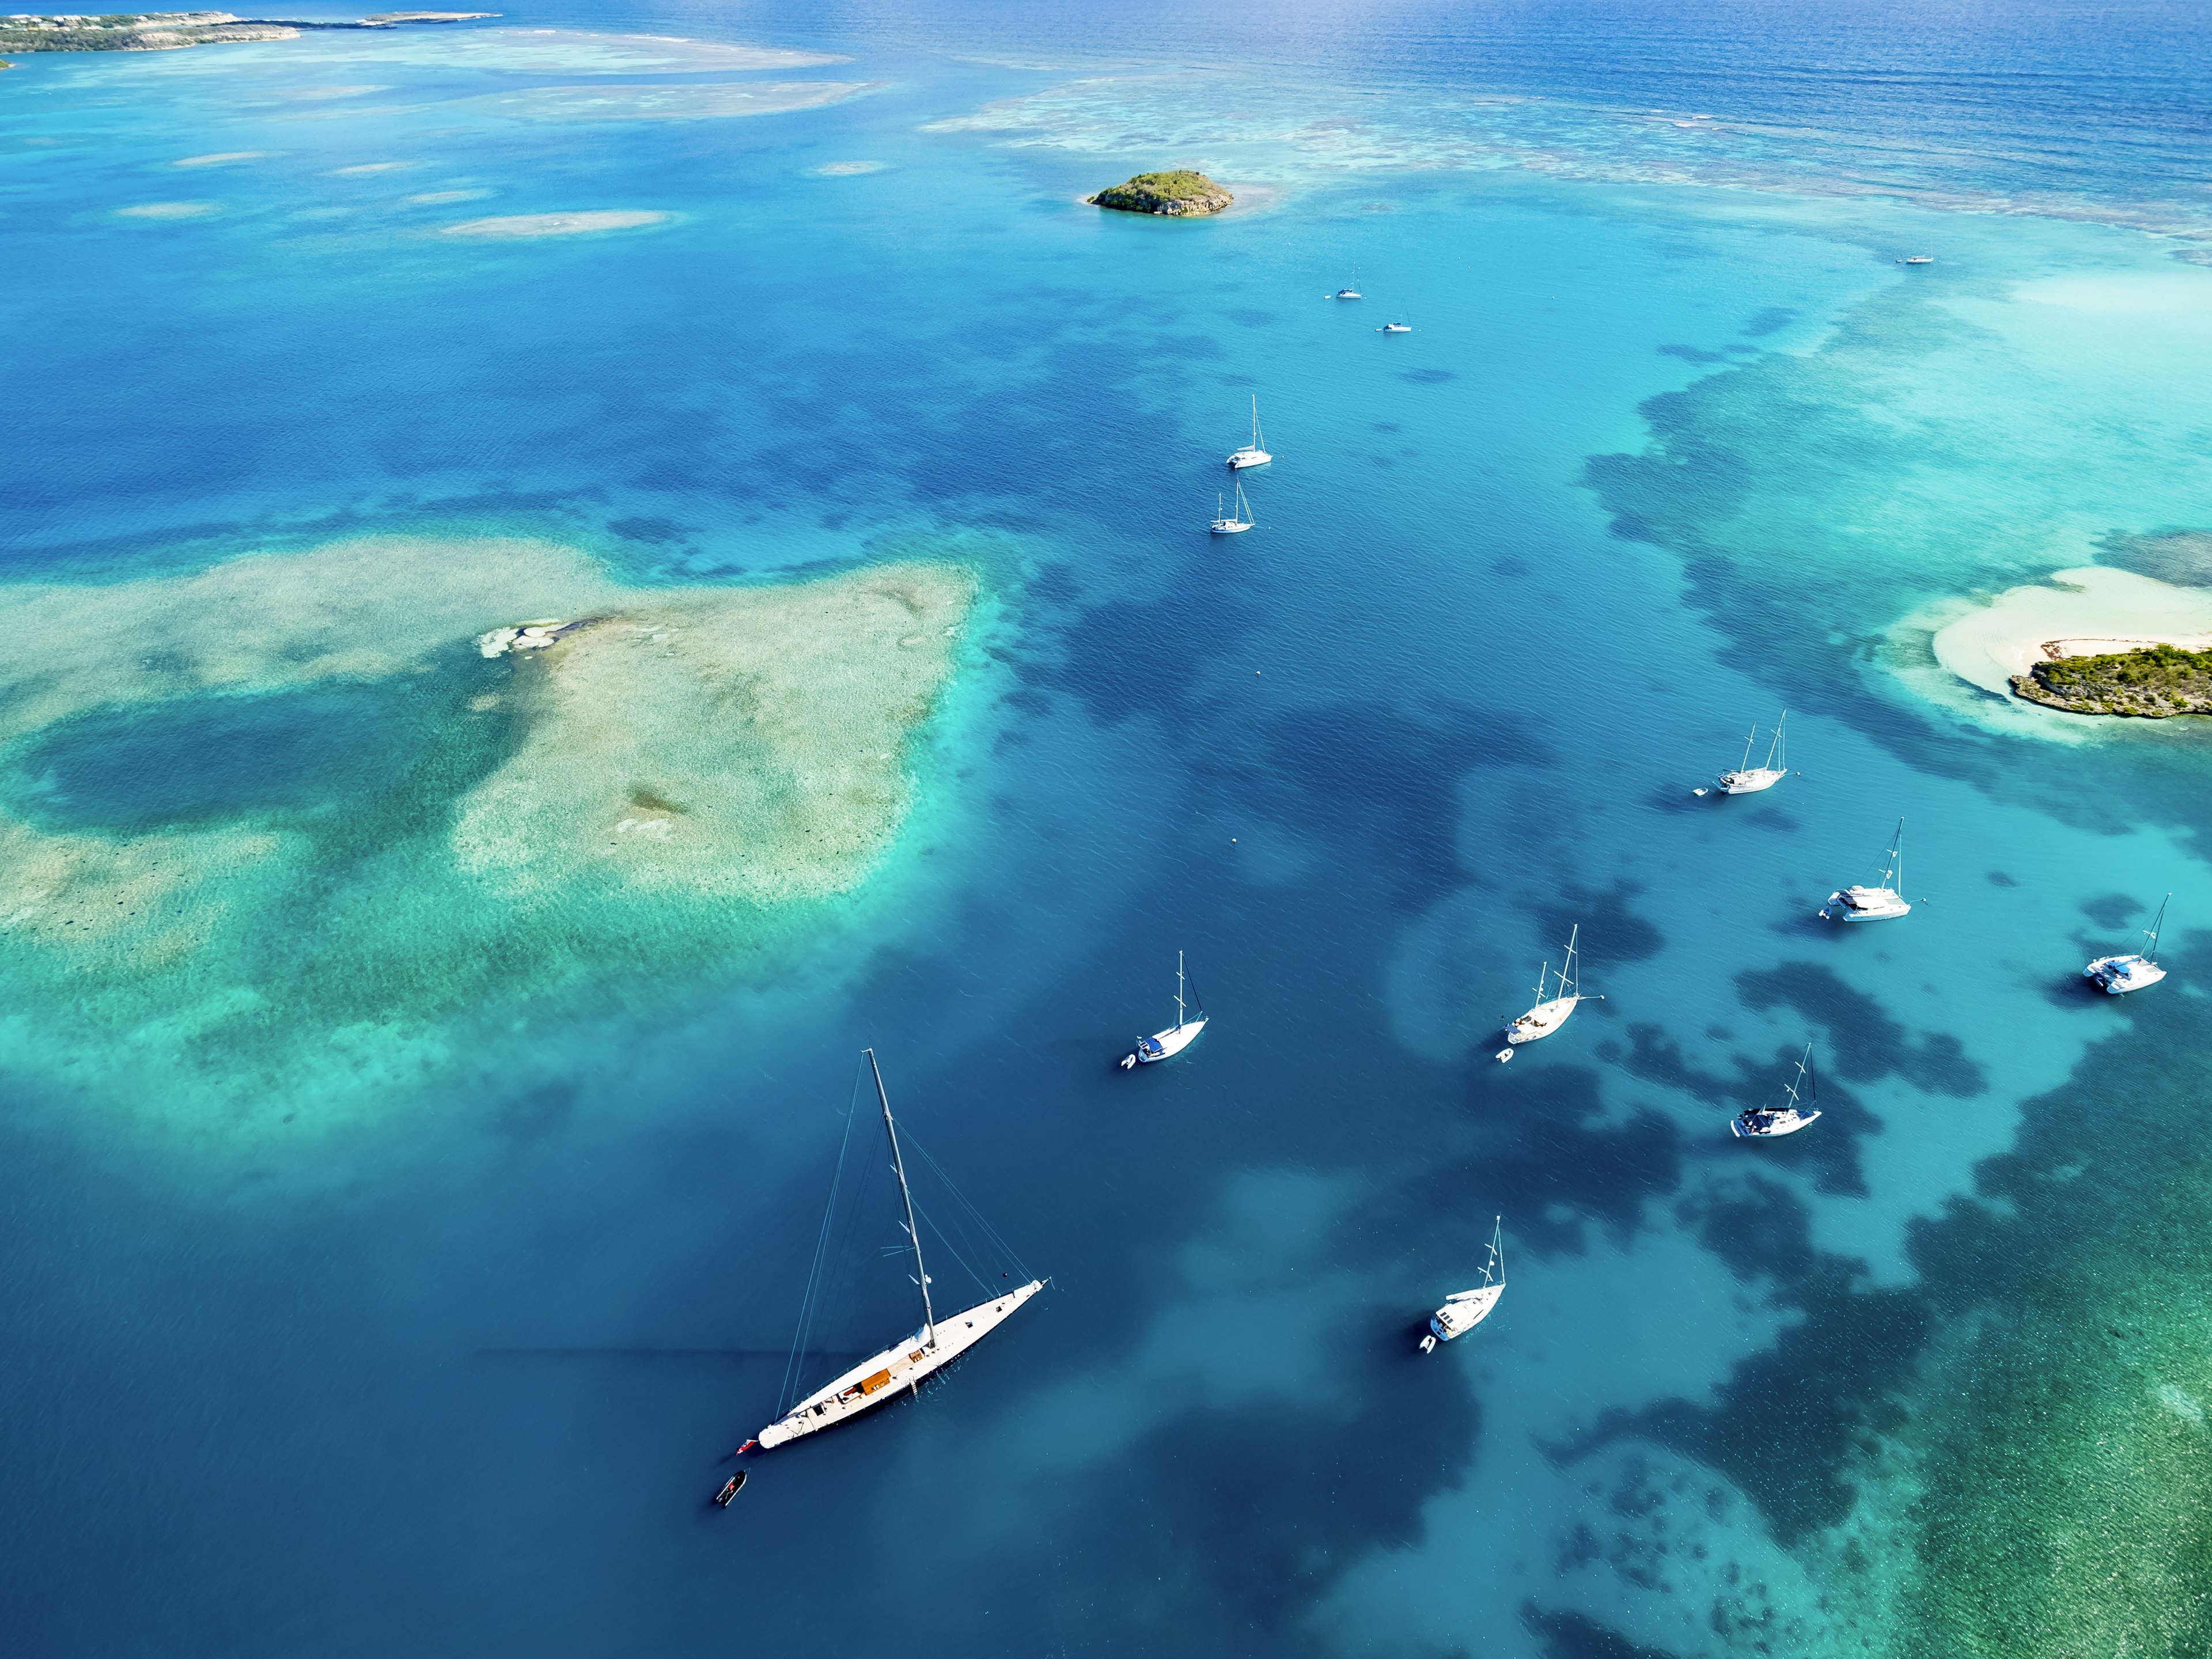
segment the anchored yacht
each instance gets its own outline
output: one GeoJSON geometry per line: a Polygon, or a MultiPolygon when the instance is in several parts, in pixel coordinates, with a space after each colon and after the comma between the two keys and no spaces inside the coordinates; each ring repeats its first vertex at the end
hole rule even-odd
{"type": "Polygon", "coordinates": [[[2115,995],[2142,989],[2161,981],[2167,972],[2154,960],[2159,936],[2171,894],[2167,894],[2150,928],[2143,930],[2148,943],[2141,953],[2108,957],[2091,962],[2082,971],[2085,976],[2107,993],[2115,995]]]}
{"type": "Polygon", "coordinates": [[[1786,1088],[1784,1103],[1780,1106],[1746,1109],[1731,1121],[1732,1133],[1738,1138],[1762,1138],[1784,1136],[1803,1130],[1823,1114],[1818,1109],[1808,1109],[1816,1096],[1816,1079],[1811,1067],[1811,1046],[1808,1042],[1795,1078],[1786,1088]]]}
{"type": "Polygon", "coordinates": [[[1217,516],[1210,524],[1210,532],[1217,537],[1243,533],[1254,527],[1249,501],[1243,495],[1240,482],[1234,486],[1234,504],[1224,511],[1222,506],[1223,497],[1217,492],[1217,516]]]}
{"type": "MultiPolygon", "coordinates": [[[[917,1394],[919,1382],[974,1346],[1042,1289],[1046,1280],[1033,1279],[944,1318],[935,1316],[930,1290],[932,1280],[924,1265],[915,1211],[894,1121],[872,1048],[865,1051],[874,1082],[904,1212],[903,1231],[910,1242],[923,1318],[920,1329],[865,1359],[800,1400],[738,1449],[770,1449],[852,1419],[906,1392],[917,1394]]],[[[817,1298],[822,1263],[817,1254],[815,1278],[810,1280],[801,1316],[801,1346],[817,1298]]]]}
{"type": "Polygon", "coordinates": [[[1749,758],[1756,737],[1756,725],[1750,731],[1743,758],[1738,768],[1719,775],[1717,786],[1724,796],[1760,792],[1771,788],[1788,776],[1784,730],[1787,712],[1785,708],[1771,734],[1769,750],[1761,768],[1750,768],[1749,758]]]}
{"type": "Polygon", "coordinates": [[[1256,411],[1256,395],[1252,398],[1252,428],[1250,440],[1247,445],[1231,453],[1226,459],[1226,463],[1231,469],[1237,470],[1267,465],[1272,461],[1272,455],[1264,448],[1261,431],[1256,411]]]}
{"type": "Polygon", "coordinates": [[[1419,1349],[1422,1353],[1432,1352],[1439,1341],[1450,1341],[1473,1329],[1491,1314],[1506,1285],[1502,1273],[1502,1217],[1496,1221],[1480,1285],[1451,1295],[1431,1318],[1428,1333],[1420,1340],[1419,1349]]]}
{"type": "Polygon", "coordinates": [[[1355,274],[1351,283],[1335,292],[1334,297],[1340,301],[1358,301],[1364,297],[1357,286],[1358,278],[1356,268],[1355,274]]]}
{"type": "Polygon", "coordinates": [[[1909,914],[1912,905],[1903,896],[1901,876],[1902,817],[1887,856],[1880,885],[1873,888],[1858,884],[1831,894],[1820,917],[1847,922],[1858,922],[1900,918],[1909,914]]]}
{"type": "Polygon", "coordinates": [[[1561,1027],[1583,997],[1578,991],[1576,966],[1579,928],[1577,923],[1571,933],[1563,969],[1556,971],[1556,994],[1547,997],[1547,988],[1554,975],[1547,961],[1540,968],[1535,988],[1538,1004],[1505,1027],[1505,1042],[1513,1047],[1549,1036],[1561,1027]]]}
{"type": "MultiPolygon", "coordinates": [[[[1121,1061],[1121,1069],[1130,1070],[1139,1064],[1159,1062],[1182,1051],[1200,1036],[1208,1021],[1200,1004],[1194,1018],[1188,1016],[1186,1002],[1187,984],[1183,953],[1179,951],[1176,994],[1177,1020],[1173,1027],[1139,1040],[1136,1048],[1121,1061]]],[[[1197,1001],[1194,992],[1189,1000],[1197,1001]]]]}

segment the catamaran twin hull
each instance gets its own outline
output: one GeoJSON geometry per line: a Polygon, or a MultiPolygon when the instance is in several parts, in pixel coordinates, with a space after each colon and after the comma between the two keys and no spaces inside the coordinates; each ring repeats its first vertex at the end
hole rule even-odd
{"type": "Polygon", "coordinates": [[[934,1322],[933,1340],[927,1327],[856,1365],[801,1402],[783,1418],[763,1429],[757,1438],[763,1451],[844,1421],[896,1397],[900,1389],[914,1386],[975,1345],[1042,1288],[1043,1280],[1034,1280],[996,1298],[934,1322]]]}

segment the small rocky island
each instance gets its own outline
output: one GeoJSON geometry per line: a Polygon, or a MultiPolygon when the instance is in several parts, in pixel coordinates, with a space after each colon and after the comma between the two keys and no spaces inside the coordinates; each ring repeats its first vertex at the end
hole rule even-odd
{"type": "Polygon", "coordinates": [[[2075,714],[2163,718],[2175,715],[2212,714],[2212,649],[2193,651],[2163,643],[2116,653],[2057,658],[2034,663],[2027,674],[2014,677],[2010,683],[2019,697],[2075,714]]]}
{"type": "Polygon", "coordinates": [[[1232,204],[1234,198],[1231,192],[1197,171],[1181,170],[1136,175],[1124,184],[1109,187],[1086,199],[1098,207],[1124,211],[1174,216],[1196,216],[1218,213],[1232,204]]]}
{"type": "Polygon", "coordinates": [[[354,22],[250,19],[216,10],[145,14],[0,15],[0,52],[124,52],[173,50],[198,45],[294,39],[304,30],[392,27],[401,24],[459,21],[495,17],[495,13],[401,12],[376,14],[354,22]]]}

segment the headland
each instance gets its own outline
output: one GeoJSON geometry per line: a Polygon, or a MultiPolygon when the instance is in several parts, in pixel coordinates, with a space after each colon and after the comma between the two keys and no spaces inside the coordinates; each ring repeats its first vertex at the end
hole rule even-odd
{"type": "Polygon", "coordinates": [[[388,28],[404,24],[455,22],[496,17],[500,14],[483,12],[394,12],[376,14],[354,21],[249,19],[218,10],[139,14],[0,15],[0,50],[26,52],[132,52],[172,50],[203,45],[295,39],[304,31],[354,28],[388,28]]]}

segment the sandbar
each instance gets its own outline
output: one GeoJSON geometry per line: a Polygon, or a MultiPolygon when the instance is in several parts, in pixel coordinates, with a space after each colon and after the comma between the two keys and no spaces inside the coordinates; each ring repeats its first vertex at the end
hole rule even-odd
{"type": "Polygon", "coordinates": [[[153,219],[174,219],[205,216],[221,211],[219,204],[202,201],[176,201],[138,204],[116,209],[117,216],[153,219]]]}
{"type": "Polygon", "coordinates": [[[772,964],[819,929],[810,918],[864,886],[886,858],[915,803],[914,748],[952,680],[977,583],[964,562],[917,557],[778,586],[633,586],[577,549],[533,540],[381,536],[126,580],[0,584],[0,1065],[69,1079],[94,1100],[202,1134],[272,1133],[283,1115],[373,1117],[411,1080],[467,1063],[475,1033],[556,1008],[567,995],[635,997],[744,961],[772,964]],[[488,658],[487,633],[560,622],[552,643],[488,658]]]}
{"type": "Polygon", "coordinates": [[[647,228],[671,222],[676,216],[667,211],[634,210],[605,210],[573,213],[492,216],[444,226],[441,234],[449,236],[490,240],[518,240],[611,232],[647,228]]]}
{"type": "Polygon", "coordinates": [[[2012,679],[2039,660],[2113,653],[2163,643],[2198,650],[2212,647],[2212,591],[2179,587],[2125,570],[2094,565],[2056,572],[2047,581],[2009,588],[1988,605],[1971,610],[1935,631],[1931,646],[1939,663],[1950,672],[1982,689],[2009,695],[2012,679]]]}

